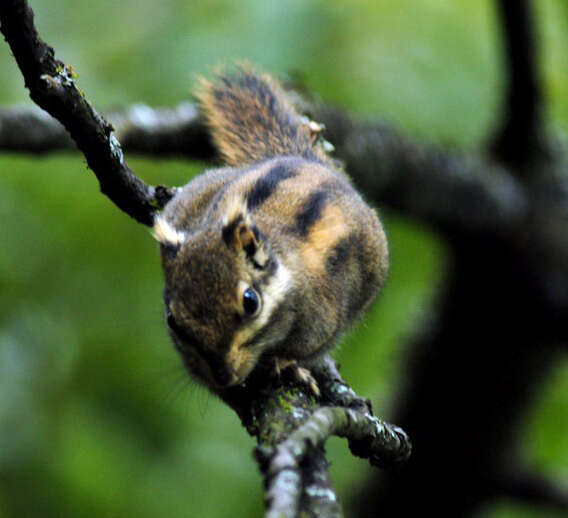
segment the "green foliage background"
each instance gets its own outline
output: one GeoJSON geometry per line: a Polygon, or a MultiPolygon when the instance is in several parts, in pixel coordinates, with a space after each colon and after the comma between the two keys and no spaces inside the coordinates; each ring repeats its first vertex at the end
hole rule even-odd
{"type": "MultiPolygon", "coordinates": [[[[97,183],[80,156],[72,153],[42,158],[0,154],[0,517],[127,516],[259,516],[263,505],[260,481],[251,457],[252,442],[229,410],[187,379],[169,342],[162,322],[161,275],[156,245],[146,230],[118,211],[98,190],[97,183]]],[[[196,76],[223,62],[244,58],[280,76],[298,72],[310,90],[327,100],[367,117],[386,117],[415,138],[461,148],[480,146],[498,116],[502,83],[497,23],[492,1],[397,0],[391,1],[258,0],[142,1],[32,0],[40,33],[79,74],[79,83],[98,110],[138,102],[169,106],[187,98],[196,76]]],[[[387,416],[398,386],[405,384],[405,340],[429,315],[447,263],[443,245],[427,228],[382,210],[392,247],[392,275],[383,297],[338,352],[345,376],[360,393],[371,397],[378,412],[387,416]]],[[[538,397],[519,435],[525,460],[564,483],[568,481],[568,369],[563,364],[538,397]]],[[[544,60],[544,76],[551,125],[565,131],[568,124],[568,9],[564,0],[540,0],[536,10],[544,60]]],[[[346,503],[370,473],[365,463],[350,457],[343,443],[336,439],[328,447],[340,496],[346,503]]],[[[148,182],[180,185],[204,169],[204,164],[127,158],[132,168],[148,182]]],[[[0,103],[7,104],[31,102],[5,43],[0,46],[0,103]]],[[[484,517],[552,516],[511,502],[497,502],[479,514],[484,517]]]]}

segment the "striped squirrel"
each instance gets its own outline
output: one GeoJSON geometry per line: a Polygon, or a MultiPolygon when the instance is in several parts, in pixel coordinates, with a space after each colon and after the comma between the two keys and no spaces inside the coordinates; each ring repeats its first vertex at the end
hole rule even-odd
{"type": "Polygon", "coordinates": [[[258,364],[279,368],[292,367],[295,377],[305,381],[317,395],[319,390],[309,370],[329,351],[343,331],[361,314],[383,285],[388,267],[387,241],[379,219],[356,192],[340,166],[327,155],[320,133],[323,127],[299,115],[276,81],[244,65],[221,72],[213,82],[202,80],[197,97],[216,146],[227,167],[208,170],[181,188],[154,221],[153,234],[159,242],[165,278],[164,301],[169,332],[189,374],[214,391],[243,383],[258,364]]]}

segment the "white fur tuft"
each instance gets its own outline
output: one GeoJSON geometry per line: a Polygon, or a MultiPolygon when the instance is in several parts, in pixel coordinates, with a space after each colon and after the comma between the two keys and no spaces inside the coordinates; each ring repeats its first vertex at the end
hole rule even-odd
{"type": "Polygon", "coordinates": [[[158,216],[152,229],[152,233],[155,239],[162,244],[166,245],[177,246],[181,245],[186,239],[185,233],[174,228],[164,217],[158,216]]]}

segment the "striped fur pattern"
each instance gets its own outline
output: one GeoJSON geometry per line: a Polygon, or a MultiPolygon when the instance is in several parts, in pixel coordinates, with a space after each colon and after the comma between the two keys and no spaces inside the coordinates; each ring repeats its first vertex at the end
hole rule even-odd
{"type": "Polygon", "coordinates": [[[340,170],[332,168],[332,161],[301,137],[299,118],[273,80],[243,70],[202,87],[200,97],[205,106],[216,143],[231,167],[210,170],[189,183],[171,200],[155,223],[155,236],[160,241],[166,281],[164,293],[170,334],[189,372],[214,391],[243,382],[256,366],[278,360],[294,360],[306,367],[312,365],[335,344],[342,332],[358,318],[383,285],[388,267],[387,240],[375,211],[368,207],[340,170]],[[251,291],[259,302],[251,315],[251,291]]]}

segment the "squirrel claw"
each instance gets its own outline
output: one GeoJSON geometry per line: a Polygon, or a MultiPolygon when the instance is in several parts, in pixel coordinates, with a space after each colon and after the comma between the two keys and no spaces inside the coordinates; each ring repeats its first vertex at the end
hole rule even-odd
{"type": "Polygon", "coordinates": [[[279,376],[283,370],[288,370],[291,374],[294,380],[304,385],[318,398],[321,394],[321,393],[316,380],[312,375],[310,370],[304,367],[299,366],[296,360],[284,359],[277,359],[275,367],[276,372],[279,376]]]}

